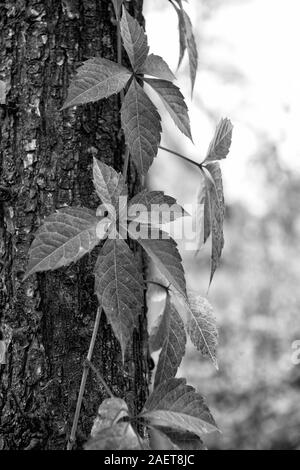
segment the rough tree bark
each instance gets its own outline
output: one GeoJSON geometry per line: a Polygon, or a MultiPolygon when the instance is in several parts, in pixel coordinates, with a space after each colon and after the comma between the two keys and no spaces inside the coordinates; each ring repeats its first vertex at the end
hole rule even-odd
{"type": "MultiPolygon", "coordinates": [[[[93,155],[118,169],[122,169],[124,145],[120,131],[119,111],[120,103],[118,96],[98,103],[60,112],[70,80],[81,61],[97,55],[116,60],[116,30],[111,0],[15,0],[6,0],[0,4],[0,79],[6,83],[6,100],[1,106],[0,179],[0,335],[10,341],[6,364],[0,367],[0,449],[65,449],[72,421],[81,377],[83,360],[87,352],[97,308],[97,300],[93,293],[93,278],[92,271],[95,255],[87,256],[79,263],[52,273],[40,274],[22,282],[27,260],[28,250],[35,231],[44,217],[63,205],[82,205],[96,209],[98,202],[91,181],[93,155]]],[[[133,409],[140,409],[147,395],[148,371],[148,359],[144,315],[141,311],[141,330],[135,333],[133,345],[123,368],[119,347],[103,314],[93,361],[115,394],[126,399],[133,409]]],[[[90,372],[78,430],[78,448],[86,438],[98,406],[106,394],[96,378],[90,372]]],[[[132,195],[139,190],[140,180],[132,167],[128,178],[132,195]]],[[[127,2],[131,12],[141,21],[142,0],[127,2]]],[[[141,252],[136,250],[136,256],[143,269],[144,263],[141,252]]]]}

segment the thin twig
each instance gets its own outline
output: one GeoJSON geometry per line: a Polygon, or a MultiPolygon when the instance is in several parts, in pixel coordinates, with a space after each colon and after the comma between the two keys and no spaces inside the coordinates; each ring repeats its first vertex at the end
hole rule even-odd
{"type": "MultiPolygon", "coordinates": [[[[89,370],[88,364],[84,364],[82,377],[78,396],[75,413],[72,426],[70,437],[67,446],[67,450],[72,450],[74,444],[76,439],[76,435],[80,413],[83,398],[87,379],[89,370]]],[[[86,360],[91,361],[92,356],[97,335],[101,316],[102,309],[98,308],[93,331],[86,360]]]]}
{"type": "Polygon", "coordinates": [[[181,154],[177,152],[162,146],[158,146],[159,149],[166,151],[185,160],[186,161],[198,167],[199,168],[201,164],[198,163],[181,154]]]}

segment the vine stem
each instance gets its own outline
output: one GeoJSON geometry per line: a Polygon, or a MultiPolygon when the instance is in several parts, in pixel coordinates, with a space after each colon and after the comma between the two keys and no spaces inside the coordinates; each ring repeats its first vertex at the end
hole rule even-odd
{"type": "Polygon", "coordinates": [[[75,413],[69,440],[67,446],[67,450],[72,450],[74,444],[76,439],[76,435],[80,413],[87,379],[89,370],[89,365],[88,365],[91,361],[100,321],[102,309],[98,307],[92,335],[90,343],[88,352],[85,363],[84,362],[82,377],[79,391],[77,401],[75,413]]]}
{"type": "Polygon", "coordinates": [[[158,148],[165,151],[170,153],[183,159],[191,164],[192,164],[198,167],[198,168],[201,167],[201,164],[196,162],[181,154],[177,152],[167,148],[159,145],[158,148]]]}

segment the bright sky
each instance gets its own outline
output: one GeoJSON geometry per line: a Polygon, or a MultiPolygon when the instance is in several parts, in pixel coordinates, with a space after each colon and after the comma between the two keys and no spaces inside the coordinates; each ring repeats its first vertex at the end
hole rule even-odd
{"type": "MultiPolygon", "coordinates": [[[[190,86],[187,76],[187,65],[186,61],[177,74],[177,82],[186,98],[189,109],[195,146],[177,132],[171,121],[164,117],[165,127],[163,142],[176,149],[180,149],[196,160],[200,159],[205,152],[213,131],[213,122],[204,110],[203,105],[218,118],[229,117],[234,125],[233,143],[229,158],[222,164],[225,183],[225,193],[228,200],[244,200],[250,209],[259,213],[264,210],[263,189],[255,172],[250,173],[246,164],[251,156],[258,150],[263,139],[268,139],[277,145],[281,158],[300,172],[300,142],[298,128],[300,124],[300,62],[299,55],[300,33],[299,21],[300,17],[300,0],[257,0],[223,1],[221,6],[209,19],[203,22],[201,12],[201,0],[191,0],[184,6],[191,17],[195,29],[199,52],[199,71],[196,83],[193,101],[190,100],[190,86]],[[242,80],[236,79],[231,75],[234,68],[243,76],[242,80]],[[212,69],[220,70],[219,75],[212,69]]],[[[151,52],[161,54],[175,72],[178,58],[178,42],[177,15],[167,0],[144,0],[146,26],[151,52]]],[[[153,175],[158,174],[154,167],[153,175]]]]}

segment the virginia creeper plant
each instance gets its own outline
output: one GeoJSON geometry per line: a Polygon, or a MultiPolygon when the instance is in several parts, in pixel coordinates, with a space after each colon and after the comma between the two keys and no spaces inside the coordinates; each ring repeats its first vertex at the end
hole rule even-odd
{"type": "MultiPolygon", "coordinates": [[[[99,303],[93,334],[86,359],[68,448],[72,448],[75,442],[79,415],[89,367],[93,370],[103,385],[109,397],[100,404],[86,449],[203,449],[202,436],[218,429],[202,396],[183,379],[174,378],[184,355],[188,335],[195,347],[217,367],[217,347],[218,335],[212,308],[206,299],[187,289],[181,258],[175,241],[161,229],[159,225],[188,215],[175,199],[159,191],[150,191],[145,188],[128,202],[127,173],[129,158],[141,175],[146,175],[160,148],[186,160],[199,169],[199,186],[198,201],[204,208],[202,222],[204,235],[199,241],[199,247],[211,237],[211,282],[219,263],[224,242],[223,236],[224,202],[221,171],[219,161],[227,156],[231,144],[232,126],[228,119],[222,119],[217,127],[206,156],[200,164],[185,156],[160,146],[161,130],[161,117],[145,91],[149,85],[158,94],[177,127],[185,136],[192,139],[187,106],[179,89],[173,82],[176,78],[162,57],[149,53],[147,38],[142,27],[127,11],[122,0],[112,0],[116,16],[118,36],[118,63],[99,57],[86,60],[79,69],[69,88],[68,95],[62,109],[104,99],[116,93],[121,93],[121,123],[126,145],[123,174],[97,159],[93,160],[93,183],[99,200],[97,212],[83,207],[65,207],[46,218],[36,234],[29,253],[29,261],[25,278],[37,272],[56,269],[75,262],[101,243],[101,250],[94,268],[95,290],[99,303]],[[139,320],[146,282],[158,283],[166,294],[164,313],[158,319],[149,337],[150,352],[160,351],[152,392],[139,415],[131,416],[125,401],[113,395],[91,362],[101,314],[105,314],[121,347],[123,361],[139,320]],[[162,277],[158,280],[145,280],[136,263],[134,255],[127,242],[128,238],[137,241],[157,266],[162,277]],[[122,42],[130,63],[130,69],[122,65],[122,42]],[[141,427],[148,430],[149,439],[145,439],[137,432],[141,427]]],[[[179,66],[187,48],[189,59],[192,90],[195,82],[197,66],[197,50],[190,20],[180,0],[169,0],[178,14],[180,46],[179,66]]]]}

